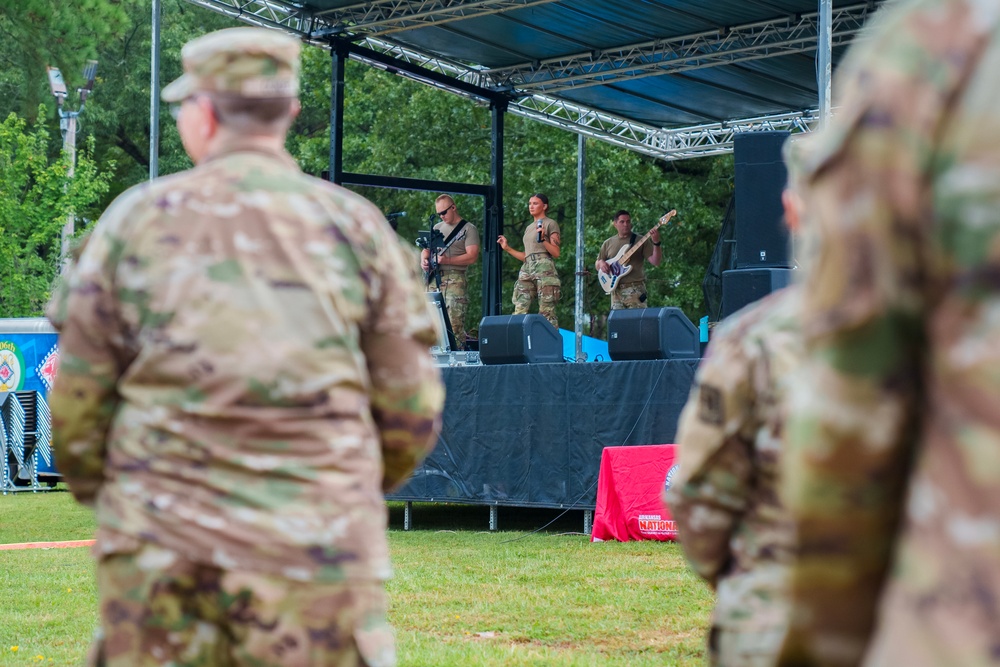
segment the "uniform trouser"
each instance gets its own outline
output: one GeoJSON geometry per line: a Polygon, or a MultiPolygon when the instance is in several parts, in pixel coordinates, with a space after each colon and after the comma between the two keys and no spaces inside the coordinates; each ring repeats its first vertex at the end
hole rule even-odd
{"type": "Polygon", "coordinates": [[[647,308],[646,297],[647,293],[644,281],[637,281],[628,283],[620,283],[611,294],[611,309],[624,309],[647,308]]]}
{"type": "MultiPolygon", "coordinates": [[[[441,280],[440,291],[444,300],[448,315],[458,348],[463,349],[466,341],[465,317],[468,309],[467,280],[466,271],[442,270],[440,276],[441,280]]],[[[437,291],[436,283],[432,281],[428,287],[428,291],[437,291]]]]}
{"type": "Polygon", "coordinates": [[[558,323],[556,313],[556,305],[560,299],[561,286],[553,260],[548,254],[539,254],[527,255],[514,288],[512,300],[514,307],[514,314],[527,314],[533,300],[537,299],[539,304],[539,313],[558,329],[558,323]]]}
{"type": "Polygon", "coordinates": [[[178,553],[145,543],[137,552],[104,556],[97,566],[101,626],[87,664],[114,667],[147,667],[173,665],[189,667],[390,667],[396,664],[393,634],[386,620],[387,601],[382,581],[327,583],[293,581],[277,576],[226,570],[188,561],[178,553]]]}

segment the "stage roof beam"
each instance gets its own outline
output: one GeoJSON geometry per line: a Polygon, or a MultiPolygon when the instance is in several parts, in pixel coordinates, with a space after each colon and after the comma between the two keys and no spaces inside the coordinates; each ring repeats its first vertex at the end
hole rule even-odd
{"type": "Polygon", "coordinates": [[[379,0],[316,12],[314,16],[345,34],[356,36],[380,36],[415,28],[440,25],[456,21],[484,16],[550,3],[558,0],[481,0],[470,2],[466,0],[379,0]]]}
{"type": "MultiPolygon", "coordinates": [[[[553,94],[621,80],[633,80],[771,57],[815,51],[819,26],[819,12],[812,13],[670,38],[647,41],[634,44],[537,61],[528,61],[508,67],[487,70],[487,75],[496,86],[553,94]]],[[[863,3],[835,10],[833,14],[833,46],[845,45],[853,41],[873,11],[871,3],[863,3]]]]}

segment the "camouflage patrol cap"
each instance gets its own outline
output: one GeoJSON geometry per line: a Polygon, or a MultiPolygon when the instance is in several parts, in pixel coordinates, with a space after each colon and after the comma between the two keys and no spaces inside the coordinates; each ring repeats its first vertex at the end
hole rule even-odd
{"type": "Polygon", "coordinates": [[[279,32],[260,28],[242,27],[226,29],[210,33],[188,42],[182,49],[183,75],[164,88],[160,96],[167,102],[180,102],[197,92],[214,92],[249,98],[270,98],[297,97],[299,88],[299,63],[300,43],[294,38],[279,32]]]}

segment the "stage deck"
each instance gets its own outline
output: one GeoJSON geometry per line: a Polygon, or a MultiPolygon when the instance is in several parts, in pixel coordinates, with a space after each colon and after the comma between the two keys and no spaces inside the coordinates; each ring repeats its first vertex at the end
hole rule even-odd
{"type": "Polygon", "coordinates": [[[688,397],[698,359],[594,363],[578,363],[448,367],[442,369],[447,391],[443,428],[437,447],[404,487],[388,496],[389,500],[594,510],[601,454],[605,447],[672,443],[681,411],[688,397]]]}

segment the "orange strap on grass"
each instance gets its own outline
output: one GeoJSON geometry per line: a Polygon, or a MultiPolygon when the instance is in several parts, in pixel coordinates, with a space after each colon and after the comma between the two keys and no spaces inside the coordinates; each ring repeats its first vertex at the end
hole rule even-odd
{"type": "Polygon", "coordinates": [[[0,550],[46,549],[57,548],[90,547],[96,542],[92,539],[90,540],[62,541],[58,542],[36,542],[5,544],[0,544],[0,550]]]}

